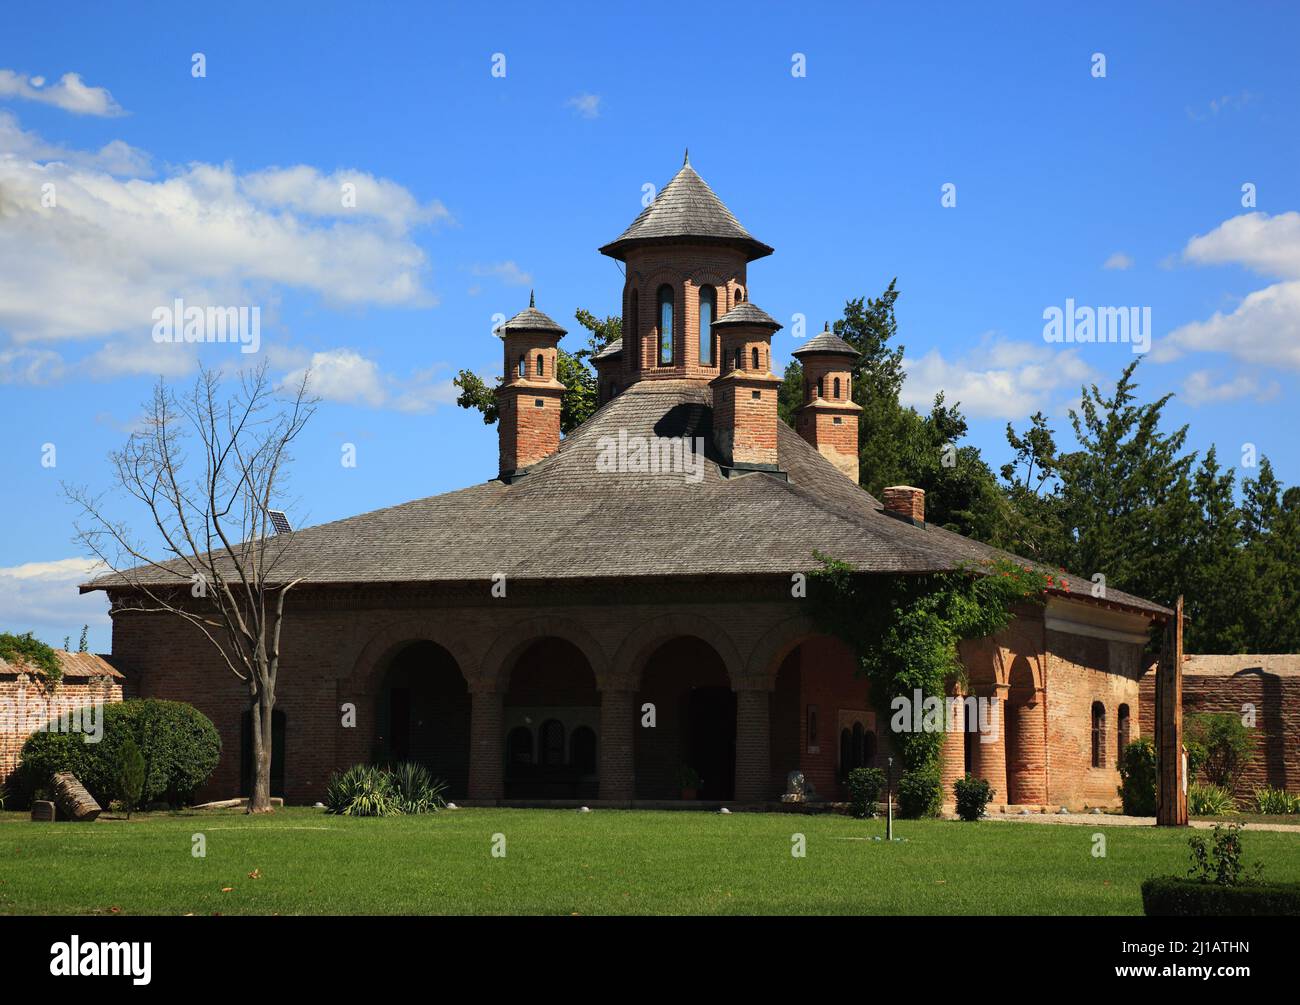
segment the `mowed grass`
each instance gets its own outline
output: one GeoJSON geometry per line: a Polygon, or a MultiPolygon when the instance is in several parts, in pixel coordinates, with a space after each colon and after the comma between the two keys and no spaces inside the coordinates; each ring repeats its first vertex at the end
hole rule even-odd
{"type": "MultiPolygon", "coordinates": [[[[900,821],[895,832],[908,840],[891,843],[870,840],[883,832],[883,820],[857,821],[843,816],[688,812],[464,809],[417,817],[348,819],[296,807],[254,819],[237,812],[157,814],[83,824],[34,824],[24,814],[0,813],[0,913],[15,914],[883,914],[1140,914],[1140,885],[1149,876],[1186,871],[1187,830],[994,822],[900,821]],[[805,835],[807,857],[791,856],[793,834],[805,835]],[[191,855],[195,834],[205,836],[206,857],[191,855]],[[1094,833],[1106,837],[1106,857],[1094,857],[1094,833]],[[491,855],[496,834],[505,835],[505,858],[491,855]]],[[[1263,860],[1267,879],[1300,881],[1300,833],[1245,834],[1247,860],[1263,860]]]]}

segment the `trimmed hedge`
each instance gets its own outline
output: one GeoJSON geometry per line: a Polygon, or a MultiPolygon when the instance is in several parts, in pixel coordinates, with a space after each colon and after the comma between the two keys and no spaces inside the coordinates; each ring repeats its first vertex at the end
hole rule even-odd
{"type": "Polygon", "coordinates": [[[194,791],[213,773],[221,753],[220,737],[210,720],[190,704],[152,699],[145,699],[106,704],[103,709],[103,739],[97,743],[85,743],[82,734],[36,732],[25,743],[21,750],[16,789],[23,806],[38,792],[47,789],[54,771],[71,770],[101,805],[107,807],[117,795],[116,777],[121,747],[128,736],[139,746],[145,762],[145,779],[141,800],[145,803],[162,800],[176,806],[189,801],[194,791]]]}
{"type": "Polygon", "coordinates": [[[1177,917],[1224,916],[1300,916],[1300,883],[1265,883],[1257,882],[1228,885],[1201,882],[1177,877],[1159,877],[1145,880],[1141,887],[1144,911],[1147,916],[1177,917]]]}

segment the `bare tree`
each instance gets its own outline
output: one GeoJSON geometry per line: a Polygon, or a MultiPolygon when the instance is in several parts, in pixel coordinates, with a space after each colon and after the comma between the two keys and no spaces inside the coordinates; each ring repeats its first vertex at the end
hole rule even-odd
{"type": "Polygon", "coordinates": [[[273,714],[281,653],[281,633],[287,596],[302,577],[287,580],[276,571],[292,544],[292,534],[276,535],[268,511],[281,496],[290,447],[314,412],[317,401],[307,394],[308,376],[283,395],[269,382],[266,364],[238,376],[238,388],[223,400],[222,375],[204,367],[189,392],[178,398],[160,379],[141,424],[122,450],[111,454],[115,490],[122,490],[147,507],[159,543],[147,546],[105,508],[106,497],[64,485],[65,494],[83,511],[76,525],[78,540],[111,570],[100,582],[108,589],[114,613],[167,613],[183,619],[201,631],[248,692],[255,771],[248,812],[269,812],[273,714]],[[160,560],[149,555],[160,550],[166,554],[160,560]]]}

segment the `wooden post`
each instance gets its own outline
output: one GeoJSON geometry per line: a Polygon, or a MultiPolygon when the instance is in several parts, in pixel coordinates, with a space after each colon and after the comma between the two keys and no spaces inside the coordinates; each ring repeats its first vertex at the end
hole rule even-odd
{"type": "Polygon", "coordinates": [[[101,812],[101,808],[72,772],[58,772],[53,775],[52,782],[54,800],[61,812],[67,817],[75,821],[94,821],[101,812]]]}
{"type": "Polygon", "coordinates": [[[1183,826],[1189,822],[1185,786],[1185,766],[1182,730],[1183,598],[1180,594],[1176,603],[1174,616],[1166,626],[1165,637],[1155,686],[1156,706],[1157,805],[1157,826],[1183,826]]]}

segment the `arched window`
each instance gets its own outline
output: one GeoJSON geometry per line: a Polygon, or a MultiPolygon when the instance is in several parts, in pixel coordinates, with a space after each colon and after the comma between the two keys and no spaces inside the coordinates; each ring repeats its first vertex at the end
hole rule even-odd
{"type": "Polygon", "coordinates": [[[542,726],[540,732],[540,762],[543,767],[555,767],[562,766],[565,762],[565,732],[563,724],[559,720],[552,719],[546,721],[542,726]]]}
{"type": "Polygon", "coordinates": [[[1093,702],[1091,709],[1092,724],[1091,763],[1092,768],[1100,768],[1104,766],[1105,735],[1105,708],[1101,702],[1093,702]]]}
{"type": "Polygon", "coordinates": [[[632,369],[637,371],[640,367],[641,347],[639,336],[639,295],[637,290],[633,289],[631,295],[629,328],[625,341],[625,345],[630,353],[632,369]]]}
{"type": "Polygon", "coordinates": [[[716,290],[711,286],[700,287],[699,316],[699,360],[702,365],[713,365],[713,345],[712,326],[716,303],[716,290]]]}
{"type": "Polygon", "coordinates": [[[877,738],[874,731],[868,730],[864,736],[862,758],[863,766],[873,764],[877,751],[877,738]]]}
{"type": "Polygon", "coordinates": [[[1131,739],[1131,727],[1130,710],[1128,704],[1121,704],[1117,711],[1117,764],[1122,764],[1124,750],[1131,739]]]}
{"type": "Polygon", "coordinates": [[[673,361],[674,313],[674,294],[671,286],[666,284],[659,287],[658,294],[659,318],[659,348],[658,355],[659,365],[664,366],[671,365],[673,361]]]}
{"type": "Polygon", "coordinates": [[[526,361],[524,355],[519,355],[517,371],[520,378],[526,377],[526,361]]]}
{"type": "Polygon", "coordinates": [[[589,775],[597,771],[596,736],[591,727],[579,726],[572,731],[570,743],[571,751],[570,763],[580,774],[589,775]]]}
{"type": "Polygon", "coordinates": [[[533,737],[530,729],[525,726],[516,726],[509,733],[507,739],[507,763],[511,765],[531,765],[533,761],[533,737]]]}
{"type": "Polygon", "coordinates": [[[817,398],[823,398],[823,378],[819,377],[817,381],[817,398]]]}
{"type": "Polygon", "coordinates": [[[760,359],[758,347],[754,347],[751,351],[751,360],[752,364],[751,368],[756,371],[760,369],[760,359]]]}
{"type": "Polygon", "coordinates": [[[833,389],[834,399],[838,400],[840,397],[841,385],[841,381],[839,377],[835,377],[833,383],[833,389]]]}
{"type": "Polygon", "coordinates": [[[855,722],[852,731],[850,763],[850,770],[862,766],[865,741],[865,731],[862,722],[855,722]]]}
{"type": "Polygon", "coordinates": [[[847,776],[848,772],[852,769],[852,738],[851,731],[846,727],[841,730],[840,739],[840,768],[841,776],[847,776]]]}
{"type": "Polygon", "coordinates": [[[544,367],[544,356],[540,353],[536,356],[537,371],[537,375],[539,378],[545,376],[544,367]]]}

